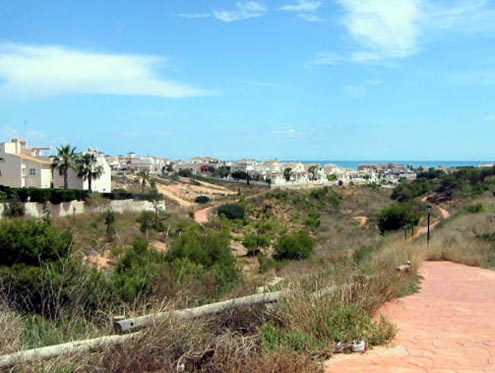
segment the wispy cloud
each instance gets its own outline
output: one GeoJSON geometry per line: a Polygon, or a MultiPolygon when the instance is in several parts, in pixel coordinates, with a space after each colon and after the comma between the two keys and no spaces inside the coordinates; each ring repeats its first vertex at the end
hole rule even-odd
{"type": "Polygon", "coordinates": [[[304,130],[300,130],[295,128],[284,128],[282,129],[278,129],[273,131],[272,133],[280,137],[288,137],[290,138],[304,136],[308,134],[308,132],[304,130]]]}
{"type": "Polygon", "coordinates": [[[367,80],[359,84],[349,85],[343,86],[344,90],[348,95],[349,96],[353,98],[359,98],[367,96],[370,90],[379,86],[383,85],[383,81],[379,80],[367,80]]]}
{"type": "Polygon", "coordinates": [[[209,95],[213,92],[159,78],[154,68],[166,60],[162,57],[135,55],[111,54],[95,53],[55,46],[34,46],[14,44],[0,44],[0,97],[37,98],[74,94],[135,95],[171,98],[178,98],[209,95]]]}
{"type": "Polygon", "coordinates": [[[248,1],[246,2],[237,2],[234,10],[218,10],[213,12],[213,16],[219,20],[225,22],[231,22],[249,19],[251,18],[263,16],[267,11],[266,7],[262,4],[258,2],[252,1],[248,1]]]}
{"type": "Polygon", "coordinates": [[[485,121],[495,121],[495,114],[488,114],[490,115],[486,115],[484,118],[485,121]]]}
{"type": "Polygon", "coordinates": [[[69,143],[65,137],[49,136],[45,133],[41,131],[27,129],[25,130],[19,130],[15,128],[10,125],[5,125],[0,128],[0,138],[6,141],[16,137],[25,140],[27,140],[30,145],[41,146],[49,146],[54,147],[59,145],[69,143]]]}
{"type": "Polygon", "coordinates": [[[446,3],[431,1],[425,4],[427,16],[425,21],[433,28],[437,29],[454,30],[465,33],[480,32],[491,32],[495,31],[495,10],[491,5],[489,0],[453,0],[446,3]]]}
{"type": "Polygon", "coordinates": [[[346,12],[343,22],[348,32],[357,43],[361,49],[352,56],[358,62],[386,58],[405,57],[415,52],[418,47],[418,39],[420,34],[419,25],[421,19],[423,0],[407,0],[397,1],[392,4],[389,0],[338,0],[346,12]]]}
{"type": "Polygon", "coordinates": [[[254,86],[269,88],[276,88],[280,87],[280,84],[272,82],[261,81],[243,80],[239,80],[238,82],[242,84],[254,86]]]}
{"type": "Polygon", "coordinates": [[[177,15],[179,16],[178,17],[184,18],[197,19],[213,17],[211,13],[181,13],[177,15]]]}
{"type": "Polygon", "coordinates": [[[393,2],[389,0],[336,0],[345,10],[342,22],[353,42],[354,51],[350,53],[350,58],[356,62],[370,62],[396,58],[402,58],[412,55],[419,51],[425,42],[435,40],[444,31],[460,33],[495,33],[495,9],[491,0],[451,0],[447,1],[427,0],[404,0],[393,2]]]}
{"type": "Polygon", "coordinates": [[[315,57],[308,63],[308,66],[323,65],[335,65],[341,62],[342,62],[343,58],[342,56],[336,53],[327,51],[323,51],[318,53],[317,53],[315,57]]]}
{"type": "Polygon", "coordinates": [[[316,16],[316,11],[319,9],[323,2],[319,1],[299,0],[298,2],[293,4],[288,4],[277,8],[282,11],[287,11],[296,13],[298,17],[309,22],[316,22],[323,21],[323,19],[317,15],[316,16]]]}

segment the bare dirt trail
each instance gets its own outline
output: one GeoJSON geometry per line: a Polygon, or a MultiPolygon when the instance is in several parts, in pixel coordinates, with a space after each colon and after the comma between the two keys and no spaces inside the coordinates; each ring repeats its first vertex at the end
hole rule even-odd
{"type": "Polygon", "coordinates": [[[424,277],[421,291],[413,295],[390,302],[379,311],[398,327],[398,333],[391,346],[378,348],[361,355],[337,356],[329,361],[326,368],[326,373],[338,373],[361,372],[377,373],[398,372],[406,373],[419,372],[436,373],[459,372],[495,372],[495,319],[492,314],[495,307],[495,271],[466,266],[449,262],[425,262],[420,272],[424,277]]]}
{"type": "MultiPolygon", "coordinates": [[[[434,205],[440,212],[443,220],[444,219],[451,217],[451,213],[447,210],[443,208],[438,205],[434,205]]],[[[421,228],[416,231],[413,237],[414,238],[418,237],[427,233],[428,228],[427,226],[421,228]]],[[[439,225],[440,220],[433,222],[430,225],[430,230],[434,229],[438,223],[439,225]]],[[[426,202],[428,198],[428,196],[421,198],[421,202],[426,202]]]]}

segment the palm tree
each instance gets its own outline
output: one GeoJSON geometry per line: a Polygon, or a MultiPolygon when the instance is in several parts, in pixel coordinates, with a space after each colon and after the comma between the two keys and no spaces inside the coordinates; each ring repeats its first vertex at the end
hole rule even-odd
{"type": "Polygon", "coordinates": [[[138,172],[137,175],[141,181],[142,193],[144,193],[146,187],[146,183],[149,182],[150,178],[150,175],[148,170],[142,170],[138,172]]]}
{"type": "Polygon", "coordinates": [[[93,179],[99,178],[103,173],[103,167],[98,164],[96,155],[92,152],[87,152],[77,157],[76,162],[76,169],[78,177],[80,177],[84,180],[88,180],[88,189],[91,194],[92,192],[92,183],[93,179]]]}
{"type": "Polygon", "coordinates": [[[311,176],[310,175],[310,180],[316,180],[316,173],[318,170],[318,166],[316,165],[312,165],[311,167],[310,165],[308,172],[311,176]]]}
{"type": "Polygon", "coordinates": [[[74,168],[75,164],[76,154],[76,148],[69,145],[64,145],[66,146],[61,146],[56,148],[58,154],[51,158],[52,162],[51,165],[52,171],[57,169],[63,174],[64,178],[64,189],[68,189],[68,172],[70,168],[74,168]]]}
{"type": "Polygon", "coordinates": [[[286,181],[289,182],[293,173],[292,170],[292,168],[289,167],[285,168],[285,169],[283,174],[286,181]]]}

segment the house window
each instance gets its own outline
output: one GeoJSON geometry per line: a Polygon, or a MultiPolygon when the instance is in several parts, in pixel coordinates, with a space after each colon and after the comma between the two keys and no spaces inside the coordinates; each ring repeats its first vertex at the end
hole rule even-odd
{"type": "Polygon", "coordinates": [[[30,168],[29,171],[29,175],[31,176],[35,176],[36,174],[36,169],[32,168],[30,168]]]}

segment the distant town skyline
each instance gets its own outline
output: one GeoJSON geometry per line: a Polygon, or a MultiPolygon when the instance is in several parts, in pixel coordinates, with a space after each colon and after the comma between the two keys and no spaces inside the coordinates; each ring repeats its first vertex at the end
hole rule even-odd
{"type": "Polygon", "coordinates": [[[451,160],[490,161],[495,159],[495,21],[495,1],[491,0],[345,0],[197,1],[187,0],[101,1],[69,2],[61,0],[0,1],[0,142],[16,137],[27,139],[32,146],[72,144],[82,151],[91,145],[108,154],[124,154],[130,151],[178,159],[207,155],[230,160],[242,158],[297,160],[423,160],[446,161],[451,160]]]}

